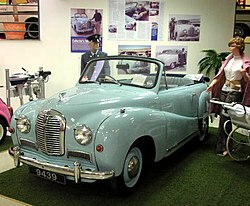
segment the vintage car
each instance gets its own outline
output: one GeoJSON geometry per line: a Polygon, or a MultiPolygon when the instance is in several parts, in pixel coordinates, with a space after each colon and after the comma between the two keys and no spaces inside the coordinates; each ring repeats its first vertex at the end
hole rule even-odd
{"type": "MultiPolygon", "coordinates": [[[[25,39],[38,39],[39,37],[39,22],[38,18],[39,14],[38,10],[38,0],[17,0],[17,7],[19,22],[24,22],[25,24],[26,31],[25,35],[25,39]]],[[[5,29],[3,23],[8,22],[13,22],[13,13],[14,15],[13,5],[9,4],[3,4],[1,5],[0,6],[0,36],[4,35],[5,37],[5,29]]],[[[11,1],[7,1],[10,2],[11,4],[11,1]]]]}
{"type": "Polygon", "coordinates": [[[125,15],[126,15],[130,17],[132,17],[134,14],[138,5],[138,2],[126,2],[125,7],[125,15]]]}
{"type": "Polygon", "coordinates": [[[128,30],[136,30],[136,20],[133,18],[127,15],[125,15],[125,29],[128,30]]]}
{"type": "Polygon", "coordinates": [[[87,15],[83,13],[75,13],[74,16],[71,17],[71,24],[72,28],[77,32],[75,33],[82,33],[93,32],[94,30],[94,22],[89,19],[87,15]]]}
{"type": "Polygon", "coordinates": [[[174,31],[174,36],[175,40],[180,41],[195,41],[199,40],[199,37],[200,31],[199,27],[195,27],[191,22],[190,20],[185,19],[181,19],[176,22],[176,23],[174,31]]]}
{"type": "Polygon", "coordinates": [[[8,107],[2,99],[0,97],[0,144],[2,144],[4,140],[5,139],[7,134],[8,128],[10,125],[12,110],[13,109],[9,108],[8,107]]]}
{"type": "Polygon", "coordinates": [[[146,21],[150,20],[148,19],[149,15],[149,6],[148,2],[145,1],[144,3],[140,2],[141,3],[135,2],[126,2],[125,7],[125,16],[127,16],[131,17],[136,20],[141,20],[146,21]],[[142,15],[143,14],[139,14],[141,10],[142,5],[146,10],[147,11],[146,13],[142,15]]]}
{"type": "Polygon", "coordinates": [[[112,33],[117,33],[117,25],[109,25],[109,32],[112,33]]]}
{"type": "Polygon", "coordinates": [[[16,130],[12,134],[13,146],[9,150],[9,154],[14,158],[14,162],[17,167],[22,163],[29,166],[31,173],[48,180],[63,183],[67,180],[71,180],[77,183],[84,182],[90,183],[99,180],[110,179],[112,188],[120,194],[127,194],[133,191],[137,186],[146,163],[157,162],[171,154],[194,137],[199,142],[203,142],[207,136],[209,120],[208,107],[209,96],[206,90],[207,86],[203,81],[185,77],[167,76],[164,69],[164,63],[156,59],[144,57],[130,56],[109,56],[107,57],[90,60],[75,87],[62,91],[47,99],[36,100],[23,105],[16,110],[12,119],[11,126],[16,130]],[[150,68],[150,72],[146,74],[127,74],[119,75],[117,70],[139,63],[150,68]]]}
{"type": "Polygon", "coordinates": [[[180,56],[181,50],[171,49],[166,49],[160,52],[156,55],[157,59],[158,59],[164,62],[165,67],[168,69],[174,69],[178,66],[182,66],[186,64],[186,60],[182,61],[180,61],[180,56]]]}

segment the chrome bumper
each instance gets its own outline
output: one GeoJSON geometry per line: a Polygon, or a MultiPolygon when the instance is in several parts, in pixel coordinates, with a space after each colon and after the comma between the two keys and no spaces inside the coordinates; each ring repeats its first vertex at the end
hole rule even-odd
{"type": "Polygon", "coordinates": [[[92,180],[101,180],[108,179],[114,177],[114,171],[98,172],[83,170],[82,171],[81,164],[78,162],[74,162],[74,168],[65,167],[48,163],[39,161],[32,158],[26,157],[21,155],[20,149],[17,145],[16,147],[13,147],[9,148],[9,153],[14,159],[14,163],[16,167],[19,167],[21,163],[38,168],[42,169],[61,174],[68,176],[74,177],[75,182],[77,183],[81,182],[81,178],[92,180]]]}

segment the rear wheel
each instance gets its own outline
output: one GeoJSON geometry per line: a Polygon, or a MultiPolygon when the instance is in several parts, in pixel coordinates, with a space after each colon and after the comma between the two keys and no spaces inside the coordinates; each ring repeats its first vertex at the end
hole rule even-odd
{"type": "Polygon", "coordinates": [[[199,125],[199,134],[197,140],[200,144],[201,143],[205,142],[208,134],[209,122],[209,117],[205,117],[207,118],[202,118],[202,120],[200,120],[199,125]]]}
{"type": "Polygon", "coordinates": [[[135,146],[130,149],[125,159],[123,167],[123,170],[120,176],[116,177],[111,181],[111,185],[114,191],[119,195],[126,195],[134,191],[138,184],[142,173],[143,163],[143,156],[142,152],[140,148],[135,146]]]}
{"type": "Polygon", "coordinates": [[[3,119],[0,119],[0,144],[2,144],[6,136],[7,132],[7,126],[4,120],[3,122],[3,119]]]}

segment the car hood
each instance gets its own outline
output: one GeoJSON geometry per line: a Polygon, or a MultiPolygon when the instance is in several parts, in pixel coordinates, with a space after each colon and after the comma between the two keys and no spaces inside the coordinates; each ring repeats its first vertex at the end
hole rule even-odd
{"type": "Polygon", "coordinates": [[[73,88],[65,90],[55,95],[48,99],[33,101],[22,106],[15,112],[15,116],[21,115],[21,113],[26,115],[35,120],[40,111],[55,110],[59,112],[68,119],[69,123],[72,125],[78,122],[86,121],[90,121],[97,118],[101,121],[111,115],[119,113],[121,109],[127,108],[132,109],[136,106],[136,109],[141,109],[149,107],[151,108],[155,107],[155,103],[157,94],[151,91],[144,88],[140,88],[123,85],[122,86],[115,84],[100,84],[91,83],[79,85],[73,88]]]}
{"type": "Polygon", "coordinates": [[[192,25],[186,24],[182,24],[180,25],[176,25],[176,29],[181,29],[182,30],[187,29],[187,30],[193,27],[192,25]]]}
{"type": "MultiPolygon", "coordinates": [[[[43,111],[54,110],[62,114],[62,116],[66,118],[67,122],[67,127],[69,130],[74,128],[78,125],[85,124],[93,128],[94,128],[101,124],[104,120],[112,115],[118,115],[125,109],[129,111],[136,110],[143,110],[146,108],[152,108],[156,107],[155,101],[157,101],[157,94],[151,91],[146,89],[133,87],[124,85],[120,86],[115,84],[97,84],[94,83],[90,84],[79,85],[74,88],[68,89],[48,99],[42,99],[30,102],[19,107],[15,112],[14,116],[24,115],[31,120],[36,121],[38,114],[43,111]]],[[[14,120],[11,125],[15,126],[14,120]]]]}
{"type": "Polygon", "coordinates": [[[79,85],[73,88],[65,90],[56,95],[51,98],[51,100],[57,101],[57,105],[62,103],[65,105],[63,106],[70,105],[75,105],[73,106],[79,105],[84,106],[96,104],[101,105],[116,104],[120,102],[126,102],[126,105],[128,105],[128,101],[134,100],[139,98],[138,97],[139,96],[145,97],[144,98],[140,98],[139,99],[143,99],[147,96],[151,93],[153,93],[145,89],[141,88],[137,88],[129,86],[121,85],[112,85],[108,84],[96,85],[92,84],[88,86],[84,85],[79,85]]]}

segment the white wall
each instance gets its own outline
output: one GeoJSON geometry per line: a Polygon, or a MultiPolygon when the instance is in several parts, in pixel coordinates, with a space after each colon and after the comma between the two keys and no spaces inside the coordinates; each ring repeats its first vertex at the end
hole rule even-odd
{"type": "MultiPolygon", "coordinates": [[[[24,40],[26,41],[10,40],[0,40],[0,85],[5,85],[5,69],[10,69],[10,74],[21,72],[21,67],[25,68],[31,73],[36,72],[40,66],[47,70],[51,70],[52,74],[49,81],[46,85],[46,96],[48,97],[63,89],[74,86],[78,79],[80,66],[80,53],[70,53],[70,8],[78,8],[103,9],[103,50],[110,55],[117,54],[118,50],[118,45],[133,44],[152,45],[152,56],[154,52],[155,45],[178,45],[188,46],[187,73],[197,73],[197,63],[203,56],[200,50],[212,48],[219,52],[228,50],[227,45],[228,40],[232,37],[233,31],[235,4],[235,0],[164,0],[165,10],[165,34],[164,41],[159,42],[131,41],[112,41],[108,40],[107,30],[109,7],[108,9],[109,0],[98,0],[94,1],[84,0],[40,0],[41,37],[41,41],[24,40]],[[176,14],[201,15],[201,33],[199,42],[167,42],[168,14],[176,14]]],[[[0,88],[0,97],[5,100],[5,88],[0,88]]],[[[17,107],[19,103],[16,98],[12,100],[12,106],[17,107]]]]}

